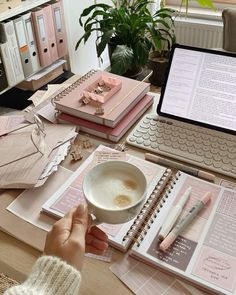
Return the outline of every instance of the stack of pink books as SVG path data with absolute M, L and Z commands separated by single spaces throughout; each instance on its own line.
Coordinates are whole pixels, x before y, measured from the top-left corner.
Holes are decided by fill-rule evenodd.
M 81 131 L 116 142 L 125 134 L 128 130 L 144 113 L 153 103 L 153 96 L 148 93 L 150 87 L 149 83 L 137 81 L 129 78 L 112 74 L 108 72 L 92 70 L 71 85 L 53 98 L 55 108 L 59 111 L 58 118 L 59 122 L 66 122 L 78 125 Z M 112 81 L 109 85 L 107 81 Z

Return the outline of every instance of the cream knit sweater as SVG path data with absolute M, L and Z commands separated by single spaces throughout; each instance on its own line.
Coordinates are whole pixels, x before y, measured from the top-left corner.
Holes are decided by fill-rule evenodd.
M 65 262 L 56 257 L 48 256 L 41 256 L 36 262 L 29 276 L 25 282 L 20 285 L 9 288 L 3 295 L 46 295 L 77 295 L 79 292 L 79 288 L 81 279 L 81 275 L 79 271 Z

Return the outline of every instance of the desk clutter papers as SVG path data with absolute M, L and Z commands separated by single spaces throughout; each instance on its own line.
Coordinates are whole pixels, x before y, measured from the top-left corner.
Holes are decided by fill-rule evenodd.
M 57 169 L 57 165 L 64 159 L 68 152 L 68 148 L 77 135 L 77 133 L 74 126 L 68 125 L 55 125 L 44 122 L 44 134 L 43 142 L 40 138 L 41 135 L 37 136 L 36 124 L 30 124 L 7 135 L 0 138 L 0 152 L 1 156 L 0 161 L 0 188 L 16 188 L 14 189 L 36 187 L 43 184 L 51 173 Z M 39 148 L 43 143 L 44 152 L 41 152 Z
M 49 216 L 41 213 L 41 208 L 43 204 L 56 190 L 58 186 L 58 183 L 63 183 L 71 176 L 73 172 L 59 165 L 57 173 L 55 173 L 50 177 L 45 185 L 35 188 L 25 190 L 12 202 L 8 205 L 4 213 L 1 212 L 0 217 L 0 224 L 4 231 L 8 232 L 11 235 L 40 251 L 43 251 L 45 242 L 46 234 L 49 231 L 56 220 Z M 95 259 L 101 260 L 106 262 L 110 262 L 112 257 L 112 249 L 110 246 L 105 253 L 100 256 L 87 253 L 86 256 Z M 31 225 L 26 232 L 26 227 L 30 224 Z M 35 239 L 31 239 L 33 235 Z M 18 226 L 15 226 L 16 222 Z
M 57 188 L 59 183 L 63 183 L 71 176 L 73 172 L 59 165 L 57 173 L 55 173 L 50 177 L 45 185 L 35 188 L 25 190 L 12 202 L 7 207 L 0 215 L 0 228 L 4 231 L 34 248 L 42 252 L 44 249 L 46 234 L 55 222 L 55 218 L 40 213 L 43 204 L 53 193 Z M 107 250 L 102 256 L 86 253 L 85 255 L 91 258 L 101 260 L 107 262 L 111 261 L 113 249 L 109 246 Z M 31 239 L 33 235 L 34 239 Z M 14 225 L 17 224 L 17 227 Z
M 32 95 L 28 100 L 32 100 L 33 105 L 30 106 L 25 109 L 25 119 L 29 122 L 33 123 L 34 121 L 34 114 L 39 115 L 45 119 L 52 123 L 57 123 L 56 115 L 57 111 L 55 109 L 54 105 L 51 103 L 52 97 L 56 95 L 62 91 L 67 87 L 70 86 L 67 84 L 48 84 L 47 86 L 47 90 L 39 90 Z
M 41 213 L 41 208 L 42 206 L 58 188 L 58 183 L 63 183 L 71 176 L 73 172 L 59 165 L 58 171 L 50 176 L 44 185 L 36 188 L 25 189 L 21 194 L 11 201 L 11 203 L 6 206 L 6 210 L 1 210 L 0 219 L 0 223 L 1 229 L 6 232 L 34 248 L 43 251 L 47 231 L 49 231 L 56 220 L 49 216 Z M 34 239 L 31 239 L 33 235 Z
M 0 116 L 0 136 L 4 135 L 17 129 L 20 129 L 30 124 L 25 120 L 25 119 L 24 115 L 3 115 L 5 116 Z

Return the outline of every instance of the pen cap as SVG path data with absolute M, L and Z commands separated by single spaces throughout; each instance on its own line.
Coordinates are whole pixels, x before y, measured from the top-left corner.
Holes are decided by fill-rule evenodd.
M 215 180 L 215 175 L 201 170 L 198 172 L 198 176 L 204 179 L 214 182 Z
M 211 199 L 212 195 L 212 193 L 211 192 L 207 192 L 201 199 L 200 201 L 201 201 L 205 206 L 207 202 Z
M 192 187 L 189 187 L 184 193 L 182 197 L 180 199 L 178 205 L 179 206 L 182 208 L 183 208 L 189 197 L 192 189 Z
M 169 248 L 169 247 L 175 240 L 177 236 L 174 233 L 170 232 L 167 237 L 163 240 L 159 246 L 160 250 L 165 251 Z

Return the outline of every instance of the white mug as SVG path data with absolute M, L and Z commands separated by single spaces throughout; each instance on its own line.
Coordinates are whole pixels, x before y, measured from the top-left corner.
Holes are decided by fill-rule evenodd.
M 105 223 L 116 224 L 128 222 L 136 216 L 140 211 L 145 201 L 146 197 L 147 183 L 146 178 L 142 171 L 133 164 L 123 161 L 108 161 L 96 165 L 87 173 L 83 181 L 83 190 L 84 196 L 88 204 L 89 212 L 96 217 L 95 223 Z

